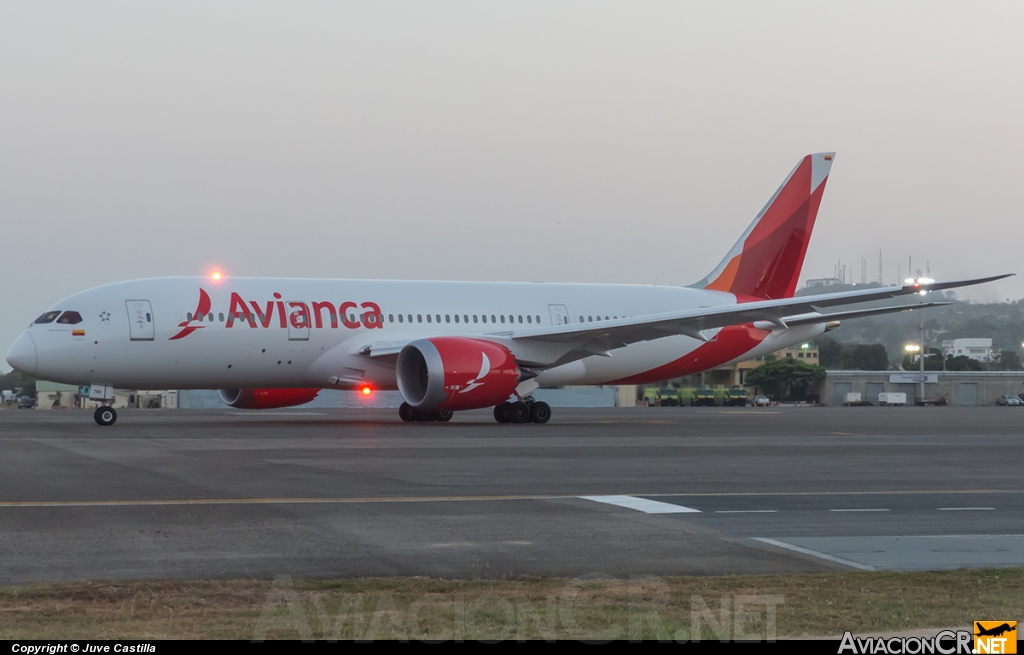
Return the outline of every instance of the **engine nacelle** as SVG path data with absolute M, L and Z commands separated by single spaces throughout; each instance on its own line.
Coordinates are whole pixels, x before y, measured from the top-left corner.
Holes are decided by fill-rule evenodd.
M 396 368 L 398 387 L 405 401 L 414 408 L 424 411 L 435 411 L 440 409 L 463 410 L 491 407 L 506 401 L 519 383 L 520 371 L 511 352 L 507 348 L 489 341 L 462 337 L 436 337 L 414 341 L 404 346 L 399 355 Z
M 227 405 L 235 408 L 250 409 L 268 409 L 294 406 L 304 404 L 313 400 L 319 394 L 320 388 L 296 388 L 264 389 L 258 388 L 256 389 L 223 389 L 219 391 L 220 399 Z

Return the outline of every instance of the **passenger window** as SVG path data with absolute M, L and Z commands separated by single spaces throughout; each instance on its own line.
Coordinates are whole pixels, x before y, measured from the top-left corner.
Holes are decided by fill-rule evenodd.
M 523 322 L 523 317 L 524 316 L 520 315 L 518 317 L 518 321 L 521 325 Z
M 468 315 L 463 315 L 463 322 L 465 323 L 469 323 L 469 319 Z
M 442 322 L 441 321 L 440 315 L 438 313 L 436 316 L 435 314 L 436 322 L 438 323 Z
M 497 322 L 495 316 L 496 315 L 491 315 L 491 323 L 495 323 Z
M 478 315 L 473 315 L 473 322 L 474 324 L 478 323 Z
M 193 316 L 190 312 L 186 314 L 186 315 L 187 320 L 190 322 L 193 320 Z
M 458 323 L 460 322 L 460 317 L 456 314 L 455 316 L 454 314 L 455 322 Z
M 224 315 L 223 313 L 219 313 L 218 316 L 218 318 L 220 322 L 224 322 Z
M 487 322 L 487 315 L 482 315 L 482 322 L 486 324 Z
M 582 316 L 579 317 L 579 322 L 582 323 L 584 322 L 584 317 Z
M 536 318 L 536 323 L 539 324 L 541 323 L 541 320 L 540 315 L 537 315 Z
M 503 315 L 500 316 L 501 322 L 503 325 L 505 322 L 505 316 Z
M 451 319 L 450 315 L 445 314 L 445 321 L 446 323 L 450 323 L 451 321 Z
M 417 314 L 417 323 L 422 323 L 422 315 Z
M 431 323 L 431 315 L 428 314 L 427 317 L 427 322 L 430 323 Z
M 399 323 L 403 323 L 403 315 L 399 314 L 398 317 L 398 321 Z
M 532 323 L 532 316 L 528 315 L 527 316 L 527 323 Z

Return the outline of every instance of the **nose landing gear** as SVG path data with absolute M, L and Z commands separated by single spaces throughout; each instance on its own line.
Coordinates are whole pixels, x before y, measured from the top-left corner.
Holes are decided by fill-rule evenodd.
M 117 413 L 112 407 L 106 406 L 101 406 L 96 409 L 94 416 L 96 423 L 102 426 L 109 426 L 114 424 L 117 419 Z

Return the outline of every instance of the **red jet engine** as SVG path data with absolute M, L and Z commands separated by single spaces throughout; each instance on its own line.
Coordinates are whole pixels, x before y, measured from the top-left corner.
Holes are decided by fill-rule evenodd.
M 256 389 L 223 389 L 219 391 L 220 398 L 227 405 L 235 408 L 250 409 L 268 409 L 294 406 L 304 404 L 313 400 L 319 394 L 320 388 L 286 388 L 274 389 L 258 388 Z
M 454 410 L 465 410 L 491 407 L 507 401 L 520 380 L 520 371 L 512 354 L 507 348 L 489 341 L 462 337 L 438 337 L 413 341 L 402 348 L 397 361 L 397 380 L 399 389 L 405 401 L 412 407 L 421 411 Z

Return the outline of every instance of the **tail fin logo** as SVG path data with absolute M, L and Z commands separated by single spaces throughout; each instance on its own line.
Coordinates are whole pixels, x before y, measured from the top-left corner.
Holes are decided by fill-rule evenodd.
M 178 327 L 183 328 L 179 333 L 169 338 L 169 340 L 177 340 L 185 337 L 197 330 L 206 327 L 205 325 L 193 325 L 194 322 L 209 313 L 212 304 L 209 296 L 205 290 L 200 288 L 200 292 L 199 301 L 196 310 L 192 315 L 192 320 L 181 322 Z
M 482 365 L 477 377 L 469 381 L 464 389 L 460 390 L 459 393 L 466 393 L 484 384 L 481 380 L 489 374 L 491 366 L 488 358 L 486 354 L 482 354 Z

